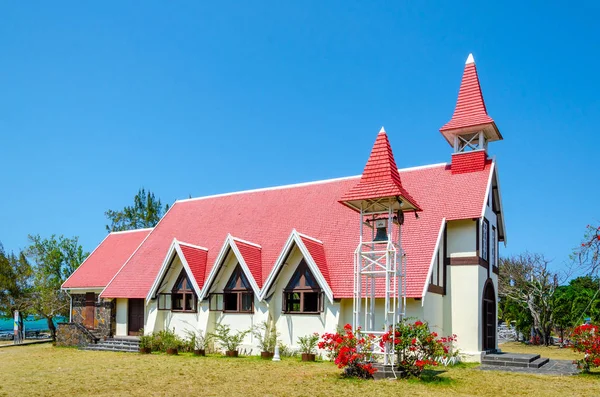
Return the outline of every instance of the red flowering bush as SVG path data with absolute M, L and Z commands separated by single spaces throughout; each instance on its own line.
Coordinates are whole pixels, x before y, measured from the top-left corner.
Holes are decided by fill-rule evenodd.
M 393 345 L 398 355 L 398 368 L 402 377 L 420 377 L 426 365 L 437 366 L 438 362 L 457 355 L 457 351 L 453 350 L 453 342 L 456 341 L 456 335 L 438 338 L 438 334 L 429 330 L 428 324 L 420 321 L 410 322 L 404 321 L 398 324 L 394 332 L 390 331 L 383 335 L 380 345 L 382 349 L 384 348 L 391 349 Z
M 600 367 L 600 334 L 598 325 L 586 324 L 575 328 L 571 336 L 574 350 L 585 354 L 583 360 L 577 360 L 578 368 L 583 370 L 585 372 L 589 372 L 591 367 Z
M 326 333 L 321 336 L 322 340 L 318 345 L 319 349 L 323 349 L 328 351 L 329 358 L 333 360 L 338 367 L 344 369 L 344 375 L 350 377 L 356 377 L 364 379 L 371 379 L 376 370 L 368 360 L 367 356 L 372 346 L 374 335 L 362 335 L 359 327 L 354 333 L 350 324 L 346 324 L 343 330 L 335 333 Z

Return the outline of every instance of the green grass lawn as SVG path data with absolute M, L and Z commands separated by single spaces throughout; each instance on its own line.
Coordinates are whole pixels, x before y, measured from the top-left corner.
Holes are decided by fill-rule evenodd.
M 600 395 L 600 376 L 568 376 L 560 377 L 518 374 L 490 371 L 479 371 L 474 364 L 461 365 L 444 371 L 423 381 L 416 380 L 404 381 L 387 380 L 381 381 L 363 381 L 341 378 L 339 369 L 330 362 L 302 363 L 297 359 L 285 359 L 281 362 L 263 361 L 258 358 L 195 357 L 190 355 L 168 356 L 160 354 L 144 355 L 132 353 L 91 352 L 68 348 L 57 348 L 47 344 L 0 349 L 0 395 L 36 396 L 40 395 L 55 396 L 87 395 L 104 396 L 165 396 L 174 395 L 229 396 L 331 396 L 386 395 L 430 396 L 434 395 L 539 396 L 589 396 Z

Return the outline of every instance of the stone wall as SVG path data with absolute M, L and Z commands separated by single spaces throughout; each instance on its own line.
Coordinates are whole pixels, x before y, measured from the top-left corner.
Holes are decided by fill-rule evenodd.
M 92 336 L 88 333 L 83 330 L 80 324 L 70 323 L 60 323 L 57 328 L 56 339 L 56 346 L 84 346 L 91 343 L 95 342 Z
M 98 294 L 95 294 L 95 300 L 94 325 L 93 329 L 95 334 L 100 337 L 108 337 L 114 334 L 114 329 L 114 301 L 102 299 L 98 300 Z M 72 322 L 81 324 L 85 324 L 86 310 L 86 294 L 72 294 Z

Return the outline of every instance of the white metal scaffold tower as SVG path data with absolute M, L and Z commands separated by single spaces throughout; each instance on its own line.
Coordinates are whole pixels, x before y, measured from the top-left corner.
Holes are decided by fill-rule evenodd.
M 393 336 L 390 343 L 384 343 L 382 349 L 379 344 L 383 335 L 390 330 L 395 330 L 396 324 L 404 318 L 406 302 L 406 259 L 401 243 L 401 230 L 404 219 L 404 213 L 398 209 L 401 205 L 401 200 L 397 197 L 388 197 L 375 200 L 363 201 L 360 212 L 360 240 L 354 256 L 354 289 L 353 312 L 353 329 L 360 327 L 363 334 L 371 334 L 375 336 L 372 354 L 382 356 L 384 365 L 395 366 L 395 349 Z M 380 306 L 383 299 L 383 308 Z

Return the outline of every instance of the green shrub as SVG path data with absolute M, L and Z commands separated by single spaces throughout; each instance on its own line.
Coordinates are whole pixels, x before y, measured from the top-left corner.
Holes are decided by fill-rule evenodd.
M 275 324 L 265 321 L 253 328 L 252 333 L 257 339 L 258 345 L 262 352 L 268 352 L 273 353 L 275 349 L 279 335 L 277 332 Z
M 298 342 L 300 346 L 302 353 L 311 354 L 315 354 L 316 352 L 317 345 L 319 338 L 319 333 L 314 333 L 298 338 Z
M 186 335 L 187 337 L 186 342 L 188 345 L 189 350 L 206 350 L 214 337 L 212 334 L 205 332 L 203 334 L 202 330 L 186 330 Z
M 166 330 L 159 331 L 151 334 L 151 347 L 153 351 L 157 351 L 166 352 L 167 349 L 185 349 L 185 343 L 180 337 L 176 335 L 174 329 L 172 331 L 168 329 Z
M 212 335 L 219 343 L 221 347 L 227 351 L 237 351 L 238 348 L 242 343 L 245 337 L 251 330 L 242 330 L 232 333 L 231 329 L 229 325 L 218 324 L 215 331 Z
M 144 335 L 142 331 L 141 330 L 141 334 L 139 338 L 139 347 L 143 349 L 148 348 L 152 348 L 152 342 L 153 338 L 152 335 Z
M 280 355 L 280 357 L 295 357 L 297 353 L 297 351 L 284 344 L 280 341 L 278 344 Z

